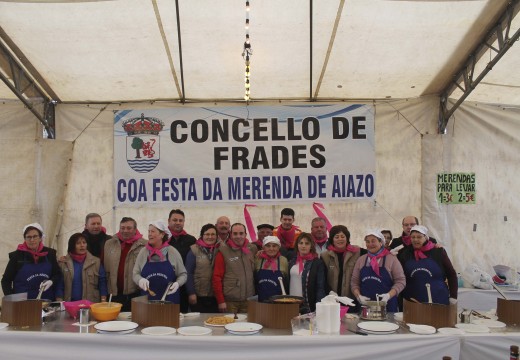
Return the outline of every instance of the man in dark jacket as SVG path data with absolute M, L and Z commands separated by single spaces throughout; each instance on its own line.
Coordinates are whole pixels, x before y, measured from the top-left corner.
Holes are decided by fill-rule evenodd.
M 179 209 L 174 209 L 170 211 L 168 221 L 168 227 L 172 235 L 170 241 L 170 245 L 174 247 L 180 254 L 184 263 L 186 263 L 186 257 L 191 245 L 195 244 L 196 240 L 194 236 L 190 235 L 184 230 L 185 220 L 185 215 L 183 211 Z M 188 295 L 184 284 L 180 289 L 180 310 L 183 314 L 189 311 Z
M 102 225 L 102 219 L 100 215 L 96 213 L 90 213 L 86 215 L 85 222 L 85 228 L 82 234 L 84 235 L 87 243 L 87 250 L 93 255 L 99 258 L 103 261 L 104 246 L 106 241 L 112 237 L 106 234 L 106 229 Z

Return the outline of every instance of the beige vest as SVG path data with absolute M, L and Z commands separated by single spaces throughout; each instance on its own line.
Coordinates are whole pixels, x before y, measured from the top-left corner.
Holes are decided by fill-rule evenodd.
M 243 301 L 255 294 L 253 273 L 254 267 L 254 256 L 255 252 L 251 247 L 257 248 L 254 245 L 249 247 L 251 252 L 246 255 L 240 249 L 235 250 L 224 244 L 222 244 L 218 251 L 222 253 L 225 263 L 225 272 L 223 280 L 223 293 L 226 301 Z
M 212 279 L 214 259 L 210 261 L 208 255 L 202 250 L 200 246 L 194 244 L 189 247 L 195 257 L 196 264 L 194 274 L 194 284 L 195 292 L 197 296 L 205 297 L 209 297 L 214 296 L 212 285 Z
M 109 294 L 118 295 L 117 282 L 117 277 L 118 269 L 121 253 L 121 247 L 119 239 L 115 236 L 106 241 L 104 251 L 104 265 L 106 273 L 108 289 Z M 124 267 L 124 286 L 123 295 L 129 295 L 135 293 L 139 289 L 132 279 L 133 268 L 140 250 L 144 247 L 147 242 L 148 241 L 142 238 L 133 243 L 126 257 Z
M 353 296 L 350 285 L 354 267 L 357 260 L 360 256 L 360 252 L 353 253 L 351 252 L 346 252 L 343 260 L 343 275 L 341 289 L 337 289 L 339 276 L 339 263 L 338 256 L 333 251 L 329 250 L 321 254 L 321 258 L 325 264 L 327 271 L 327 281 L 330 288 L 341 296 L 345 296 L 353 298 Z
M 99 277 L 100 259 L 92 255 L 88 252 L 83 264 L 82 273 L 82 298 L 94 302 L 100 302 L 99 283 Z M 73 261 L 69 254 L 66 257 L 66 262 L 60 262 L 59 264 L 63 274 L 64 286 L 64 301 L 71 301 L 71 291 L 74 274 L 74 270 Z

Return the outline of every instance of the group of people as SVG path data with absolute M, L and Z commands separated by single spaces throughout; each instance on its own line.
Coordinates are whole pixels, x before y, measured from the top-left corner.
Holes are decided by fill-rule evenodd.
M 100 214 L 87 214 L 84 232 L 71 235 L 68 242 L 67 255 L 57 259 L 56 251 L 44 246 L 43 228 L 37 223 L 27 225 L 23 230 L 24 242 L 11 254 L 1 282 L 4 295 L 27 292 L 29 298 L 35 298 L 39 291 L 43 291 L 42 298 L 70 301 L 85 299 L 95 302 L 106 301 L 109 293 L 113 301 L 123 303 L 123 311 L 130 311 L 132 298 L 147 294 L 153 301 L 166 295 L 166 300 L 180 304 L 181 312 L 195 311 L 212 313 L 221 312 L 247 312 L 247 301 L 257 296 L 258 301 L 268 301 L 286 289 L 289 295 L 301 297 L 303 301 L 300 309 L 302 313 L 315 311 L 317 303 L 331 291 L 354 299 L 357 305 L 348 310 L 354 312 L 361 305 L 377 298 L 387 303 L 387 312 L 398 312 L 402 298 L 426 303 L 429 299 L 425 284 L 431 287 L 432 302 L 443 304 L 457 302 L 457 275 L 444 249 L 428 236 L 427 228 L 418 224 L 418 218 L 409 216 L 403 219 L 403 234 L 392 241 L 391 235 L 378 230 L 368 232 L 364 238 L 366 249 L 350 244 L 350 232 L 345 225 L 336 225 L 327 230 L 327 221 L 319 217 L 312 220 L 310 233 L 304 232 L 294 225 L 295 213 L 291 208 L 281 210 L 280 225 L 261 224 L 257 226 L 257 242 L 249 242 L 245 224 L 239 223 L 232 224 L 227 216 L 220 216 L 215 223 L 202 226 L 198 239 L 184 231 L 185 213 L 177 208 L 170 212 L 167 222 L 159 220 L 148 223 L 148 240 L 138 231 L 136 221 L 128 216 L 121 219 L 118 233 L 113 236 L 106 235 Z

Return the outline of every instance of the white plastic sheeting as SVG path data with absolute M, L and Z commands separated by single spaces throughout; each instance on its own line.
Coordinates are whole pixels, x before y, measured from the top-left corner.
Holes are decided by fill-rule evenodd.
M 403 98 L 439 94 L 484 35 L 495 23 L 507 4 L 508 0 L 438 1 L 344 0 L 313 1 L 312 50 L 310 42 L 310 1 L 292 0 L 251 0 L 250 30 L 253 53 L 251 61 L 251 95 L 253 99 L 364 99 Z M 62 101 L 75 102 L 102 101 L 131 101 L 181 98 L 181 71 L 175 1 L 167 0 L 65 1 L 12 0 L 0 2 L 0 21 L 1 27 Z M 245 38 L 245 1 L 231 0 L 179 0 L 179 11 L 186 98 L 207 101 L 215 99 L 242 99 L 244 94 L 244 61 L 241 55 Z M 506 104 L 520 104 L 520 71 L 520 46 L 516 45 L 501 60 L 471 96 L 469 100 Z M 14 95 L 1 83 L 0 97 L 13 99 Z M 480 66 L 485 66 L 494 53 L 490 51 Z M 510 35 L 519 27 L 513 26 Z
M 397 237 L 401 230 L 401 218 L 407 215 L 416 215 L 446 247 L 457 270 L 461 271 L 467 264 L 475 262 L 491 273 L 491 266 L 499 263 L 520 268 L 518 235 L 520 215 L 520 203 L 515 196 L 520 190 L 517 156 L 520 150 L 520 109 L 471 103 L 464 104 L 456 113 L 445 136 L 436 134 L 438 107 L 437 96 L 410 100 L 376 102 L 376 202 L 325 204 L 325 212 L 333 224 L 345 224 L 352 231 L 352 243 L 363 245 L 364 232 L 372 227 L 390 228 Z M 35 141 L 39 131 L 27 110 L 20 106 L 1 105 L 0 140 L 3 144 L 2 158 L 4 166 L 0 182 L 1 195 L 0 205 L 2 231 L 0 267 L 5 266 L 8 252 L 14 250 L 22 240 L 21 229 L 27 222 L 40 221 L 50 236 L 58 234 L 58 250 L 62 255 L 71 234 L 83 230 L 84 216 L 91 211 L 101 213 L 109 233 L 117 232 L 120 218 L 124 216 L 135 217 L 141 232 L 147 234 L 147 221 L 167 217 L 170 210 L 179 206 L 173 203 L 169 207 L 113 208 L 113 110 L 121 107 L 114 105 L 57 105 L 57 132 L 59 140 Z M 477 201 L 475 205 L 438 205 L 436 198 L 436 174 L 444 171 L 476 173 Z M 203 207 L 185 206 L 187 231 L 197 236 L 202 225 L 209 222 L 214 223 L 218 216 L 227 215 L 234 222 L 243 222 L 243 206 Z M 281 204 L 274 206 L 259 206 L 250 210 L 254 222 L 278 224 L 280 210 L 289 205 L 296 210 L 296 225 L 309 232 L 311 219 L 315 217 L 311 203 Z M 140 103 L 128 105 L 137 108 L 165 106 Z M 69 176 L 67 161 L 71 159 Z M 63 203 L 63 219 L 59 208 Z

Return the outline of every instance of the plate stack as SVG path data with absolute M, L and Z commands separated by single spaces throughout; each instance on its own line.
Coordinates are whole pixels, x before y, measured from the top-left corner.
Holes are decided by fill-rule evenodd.
M 131 333 L 135 331 L 139 325 L 137 323 L 129 321 L 108 321 L 106 322 L 99 323 L 94 326 L 98 333 L 103 334 L 122 335 Z
M 257 333 L 264 327 L 261 325 L 256 323 L 246 322 L 239 322 L 235 323 L 232 323 L 225 325 L 225 329 L 230 333 L 236 335 L 252 335 Z
M 374 321 L 367 322 L 361 322 L 356 325 L 364 332 L 369 334 L 373 334 L 382 335 L 395 333 L 399 329 L 399 325 L 392 323 L 388 322 Z

